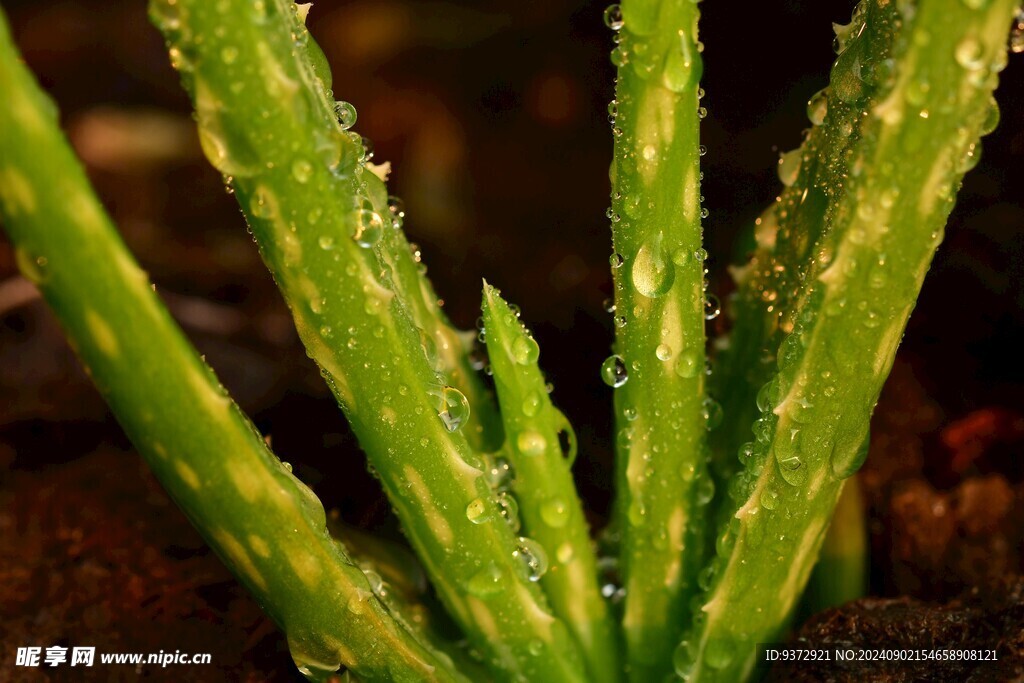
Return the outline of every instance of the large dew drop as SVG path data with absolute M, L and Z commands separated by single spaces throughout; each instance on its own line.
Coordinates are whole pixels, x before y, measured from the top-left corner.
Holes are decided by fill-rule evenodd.
M 470 405 L 467 399 L 458 389 L 445 385 L 439 390 L 431 391 L 430 394 L 434 402 L 437 413 L 448 432 L 454 432 L 461 428 L 470 417 Z
M 853 475 L 858 471 L 868 456 L 870 439 L 865 437 L 858 447 L 852 448 L 848 446 L 844 447 L 835 447 L 830 456 L 830 466 L 834 477 L 838 479 L 844 479 Z
M 367 248 L 373 247 L 381 238 L 383 234 L 384 223 L 382 218 L 372 207 L 368 201 L 364 201 L 360 210 L 356 211 L 352 236 L 354 240 L 360 247 Z
M 702 59 L 697 46 L 684 31 L 680 30 L 678 34 L 678 42 L 676 46 L 670 49 L 666 58 L 662 75 L 662 81 L 666 88 L 674 92 L 682 92 L 689 88 L 696 87 L 702 75 L 703 67 Z
M 545 524 L 553 528 L 562 528 L 567 524 L 570 514 L 570 510 L 563 499 L 557 497 L 548 500 L 543 503 L 541 507 L 541 517 Z
M 807 103 L 807 115 L 809 120 L 813 125 L 818 126 L 822 125 L 826 117 L 828 109 L 828 93 L 827 89 L 822 89 L 813 95 Z
M 339 126 L 342 130 L 347 130 L 351 128 L 355 125 L 357 118 L 357 112 L 355 107 L 351 104 L 345 101 L 337 101 L 334 106 L 334 110 Z
M 224 175 L 239 178 L 250 177 L 258 166 L 258 158 L 246 140 L 238 133 L 224 124 L 222 111 L 223 105 L 201 79 L 195 81 L 195 105 L 199 139 L 204 154 L 212 165 Z
M 516 441 L 517 449 L 523 454 L 529 456 L 535 456 L 544 453 L 547 446 L 546 440 L 540 433 L 533 430 L 526 430 L 519 434 Z
M 339 670 L 342 665 L 340 652 L 323 644 L 318 638 L 300 637 L 290 632 L 287 642 L 290 654 L 298 670 L 305 676 L 311 679 L 318 680 L 326 679 Z
M 603 16 L 604 22 L 607 27 L 614 31 L 618 31 L 622 29 L 624 25 L 622 10 L 619 4 L 611 4 L 605 10 Z
M 506 491 L 500 491 L 496 497 L 499 511 L 504 520 L 507 522 L 514 532 L 518 532 L 522 523 L 519 518 L 519 508 L 518 503 L 514 496 Z
M 802 150 L 798 148 L 780 155 L 778 166 L 778 177 L 785 187 L 790 187 L 795 183 L 798 177 L 802 163 Z
M 468 504 L 466 508 L 466 513 L 467 519 L 475 524 L 480 524 L 490 520 L 491 516 L 490 511 L 484 500 L 480 498 L 476 498 Z
M 485 597 L 493 595 L 501 591 L 503 574 L 501 570 L 496 566 L 492 564 L 473 575 L 469 580 L 467 586 L 469 593 L 477 597 Z
M 537 541 L 524 537 L 520 537 L 518 549 L 512 554 L 522 562 L 526 569 L 529 580 L 534 582 L 539 580 L 547 572 L 548 566 L 548 560 L 547 555 L 543 547 Z
M 689 379 L 696 377 L 703 366 L 702 358 L 702 354 L 696 351 L 687 350 L 679 354 L 675 368 L 678 376 Z
M 667 258 L 661 244 L 661 235 L 646 241 L 639 249 L 633 261 L 631 272 L 631 280 L 637 292 L 645 297 L 652 298 L 660 297 L 669 291 L 674 281 L 675 271 L 671 259 Z
M 622 387 L 628 380 L 628 372 L 624 360 L 621 356 L 615 354 L 606 358 L 601 367 L 601 376 L 605 384 L 614 388 Z
M 511 354 L 514 361 L 521 365 L 529 365 L 537 362 L 539 357 L 539 347 L 536 341 L 531 337 L 524 335 L 519 335 L 513 341 L 511 347 Z

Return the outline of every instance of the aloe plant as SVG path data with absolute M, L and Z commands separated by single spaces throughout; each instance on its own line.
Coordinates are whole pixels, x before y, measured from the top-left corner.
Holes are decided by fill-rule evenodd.
M 329 532 L 319 499 L 280 463 L 175 325 L 115 232 L 60 132 L 53 105 L 21 63 L 0 14 L 0 215 L 24 275 L 37 285 L 128 435 L 179 506 L 285 633 L 296 664 L 309 678 L 322 679 L 343 667 L 361 680 L 642 681 L 741 681 L 753 674 L 756 643 L 782 637 L 813 568 L 845 482 L 864 459 L 871 414 L 963 176 L 977 160 L 979 139 L 999 120 L 992 94 L 1006 59 L 1006 34 L 1014 24 L 1013 50 L 1024 50 L 1024 23 L 1012 0 L 962 2 L 861 0 L 849 25 L 837 28 L 838 55 L 828 86 L 809 102 L 810 129 L 802 146 L 779 160 L 784 191 L 756 226 L 757 248 L 748 264 L 735 269 L 738 291 L 729 304 L 732 331 L 707 355 L 705 325 L 721 308 L 706 286 L 700 185 L 701 55 L 697 4 L 689 0 L 628 0 L 604 12 L 615 39 L 616 93 L 609 109 L 613 132 L 611 224 L 616 344 L 599 372 L 614 389 L 617 465 L 612 557 L 598 557 L 571 471 L 577 448 L 572 427 L 548 394 L 537 342 L 494 287 L 483 283 L 482 330 L 497 396 L 474 368 L 475 336 L 452 327 L 402 230 L 403 212 L 354 126 L 355 108 L 334 96 L 329 66 L 304 24 L 309 7 L 279 0 L 152 0 L 149 10 L 194 106 L 202 150 L 238 200 L 264 259 L 290 307 L 299 335 L 357 436 L 433 588 L 465 638 L 456 643 L 439 636 L 403 579 L 410 570 L 392 547 L 352 531 Z M 851 489 L 822 556 L 843 580 L 814 582 L 825 601 L 855 597 L 863 584 L 863 520 Z M 597 567 L 618 562 L 619 585 L 601 585 Z

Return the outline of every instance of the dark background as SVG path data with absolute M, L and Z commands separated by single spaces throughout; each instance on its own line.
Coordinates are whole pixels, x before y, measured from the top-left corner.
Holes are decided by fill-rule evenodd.
M 406 230 L 422 251 L 451 318 L 462 327 L 474 326 L 483 276 L 519 306 L 541 345 L 543 366 L 581 441 L 576 473 L 596 524 L 601 523 L 610 499 L 610 393 L 596 371 L 608 352 L 613 330 L 601 302 L 610 294 L 608 204 L 611 139 L 606 108 L 612 96 L 611 35 L 600 20 L 604 2 L 546 2 L 356 0 L 348 2 L 319 1 L 308 22 L 333 67 L 335 94 L 358 107 L 357 130 L 374 141 L 377 161 L 392 161 L 391 189 L 407 202 Z M 64 124 L 126 240 L 194 341 L 276 449 L 345 521 L 395 534 L 390 515 L 339 412 L 301 348 L 233 200 L 198 151 L 187 103 L 142 1 L 49 2 L 3 1 L 25 59 L 61 108 Z M 0 571 L 28 587 L 0 604 L 18 618 L 0 627 L 6 645 L 38 637 L 40 614 L 55 621 L 50 631 L 94 632 L 73 623 L 87 613 L 52 587 L 90 557 L 30 542 L 37 536 L 92 533 L 77 517 L 157 516 L 167 528 L 148 529 L 152 536 L 182 534 L 182 551 L 148 539 L 175 573 L 192 561 L 216 565 L 161 496 L 75 364 L 45 308 L 16 278 L 12 250 L 0 236 L 0 467 L 0 520 L 10 532 Z M 1024 154 L 1024 56 L 1012 55 L 998 94 L 1003 122 L 985 141 L 980 165 L 969 174 L 900 351 L 900 365 L 948 421 L 991 407 L 1023 413 L 1021 350 L 1024 346 L 1022 159 Z M 742 255 L 738 238 L 780 189 L 774 170 L 778 154 L 800 143 L 807 99 L 828 82 L 833 22 L 848 22 L 852 2 L 780 1 L 749 4 L 710 2 L 701 6 L 707 117 L 703 122 L 706 228 L 713 291 L 725 296 L 731 288 L 724 267 Z M 248 623 L 245 637 L 232 637 L 238 610 L 257 622 L 230 581 L 214 572 L 205 611 L 159 613 L 185 624 L 204 620 L 238 655 L 263 642 L 268 653 L 282 650 L 274 632 Z M 144 548 L 123 552 L 116 543 L 137 543 L 103 537 L 98 564 L 134 561 Z M 108 605 L 108 631 L 124 631 L 126 616 L 103 593 L 102 581 L 89 602 Z M 131 498 L 134 491 L 158 508 L 86 511 Z M 171 582 L 142 567 L 140 601 Z M 40 590 L 37 564 L 51 574 Z M 711 336 L 724 332 L 724 316 L 708 331 Z M 150 649 L 168 648 L 169 640 L 154 638 Z M 876 576 L 876 591 L 892 589 Z

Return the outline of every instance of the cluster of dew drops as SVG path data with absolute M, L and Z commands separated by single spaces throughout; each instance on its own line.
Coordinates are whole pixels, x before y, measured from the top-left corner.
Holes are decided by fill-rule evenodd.
M 462 392 L 442 381 L 441 364 L 436 343 L 426 331 L 420 330 L 421 343 L 430 364 L 439 374 L 439 385 L 428 392 L 441 421 L 447 431 L 454 432 L 462 428 L 468 421 L 470 413 L 469 401 Z M 360 205 L 352 238 L 362 248 L 369 249 L 379 243 L 388 225 L 398 231 L 404 224 L 406 212 L 403 199 L 392 195 L 387 198 L 388 215 L 384 218 L 378 213 L 368 199 L 364 198 Z M 348 133 L 357 120 L 357 109 L 347 101 L 337 101 L 333 107 L 338 127 Z M 359 161 L 363 167 L 373 159 L 373 146 L 370 140 L 350 131 L 351 137 L 361 151 Z M 409 248 L 420 273 L 424 274 L 426 270 L 419 247 L 411 242 Z M 329 251 L 335 247 L 333 238 L 324 236 L 319 239 L 319 247 Z
M 483 458 L 484 479 L 497 504 L 497 513 L 517 536 L 518 540 L 513 555 L 523 566 L 530 581 L 538 581 L 547 571 L 550 564 L 545 549 L 536 541 L 524 536 L 518 536 L 521 526 L 518 502 L 511 490 L 515 474 L 509 461 L 501 455 L 485 454 Z M 439 418 L 447 431 L 456 432 L 468 422 L 470 411 L 469 400 L 458 389 L 444 383 L 430 392 Z M 380 240 L 386 221 L 375 212 L 368 201 L 364 201 L 353 237 L 361 247 L 371 248 Z M 481 598 L 503 589 L 503 570 L 494 563 L 478 571 L 469 581 L 468 590 Z M 492 522 L 492 508 L 483 497 L 477 497 L 468 503 L 465 510 L 466 517 L 475 525 Z M 357 116 L 356 108 L 348 102 L 337 101 L 334 108 L 339 128 L 347 132 L 354 126 Z M 388 200 L 391 227 L 399 230 L 404 222 L 405 210 L 401 199 L 391 196 Z M 428 358 L 437 370 L 440 362 L 434 341 L 424 332 L 421 336 Z M 364 165 L 372 159 L 372 146 L 369 140 L 352 133 L 354 141 L 359 142 L 363 151 L 360 163 Z M 477 349 L 473 358 L 473 368 L 490 373 L 490 367 L 483 352 Z M 537 355 L 527 351 L 514 355 L 517 362 L 526 363 Z M 413 258 L 420 267 L 421 272 L 425 271 L 418 247 L 411 243 Z M 558 510 L 542 510 L 548 517 L 557 516 Z M 480 343 L 485 341 L 483 326 L 480 320 Z M 559 560 L 566 561 L 570 560 L 561 550 Z M 513 306 L 513 311 L 518 317 L 518 310 Z M 332 246 L 321 244 L 324 249 Z
M 605 384 L 613 388 L 622 387 L 629 379 L 629 369 L 624 358 L 617 354 L 612 354 L 602 364 L 600 374 Z M 701 369 L 700 354 L 683 351 L 677 360 L 676 372 L 683 378 L 695 378 Z M 710 322 L 720 315 L 722 308 L 716 295 L 708 291 L 708 270 L 705 264 L 703 268 L 704 319 Z M 620 31 L 626 26 L 620 4 L 611 4 L 604 12 L 604 24 L 614 32 L 613 39 L 617 45 L 620 41 Z M 708 255 L 705 249 L 700 248 L 691 253 L 681 248 L 671 255 L 671 263 L 680 267 L 691 261 L 706 264 Z M 666 288 L 659 283 L 643 280 L 634 282 L 638 292 L 646 296 L 660 296 Z M 624 133 L 617 124 L 619 102 L 614 98 L 608 105 L 608 118 L 614 137 L 619 139 Z M 615 302 L 609 298 L 604 303 L 605 311 L 612 314 L 615 328 L 624 328 L 628 323 L 627 315 L 616 310 Z M 710 428 L 717 425 L 720 408 L 710 399 L 704 410 Z M 655 350 L 655 355 L 659 361 L 665 362 L 671 360 L 675 352 L 667 344 L 659 344 Z M 609 258 L 609 263 L 613 271 L 622 267 L 626 261 L 620 253 L 613 253 Z M 613 51 L 612 60 L 616 66 L 622 66 L 625 58 L 620 46 Z M 621 217 L 613 208 L 609 208 L 605 215 L 613 224 L 620 222 Z M 643 151 L 644 158 L 650 161 L 657 152 L 650 146 Z M 702 121 L 707 115 L 707 108 L 699 105 L 697 114 Z M 710 212 L 703 206 L 699 212 L 702 219 L 708 218 Z M 707 148 L 703 145 L 698 145 L 699 156 L 706 156 Z M 704 88 L 697 88 L 698 103 L 704 96 Z M 622 200 L 622 194 L 616 190 L 614 200 Z M 670 279 L 667 275 L 663 279 L 670 284 Z M 704 371 L 709 372 L 709 367 L 705 364 Z M 701 50 L 703 46 L 698 44 L 697 49 Z M 699 196 L 702 204 L 705 197 Z M 698 177 L 703 180 L 702 171 Z M 634 361 L 634 367 L 640 365 Z
M 512 491 L 516 473 L 509 460 L 499 453 L 486 453 L 483 457 L 484 480 L 497 505 L 497 512 L 519 540 L 512 556 L 521 563 L 529 580 L 533 582 L 539 581 L 549 569 L 548 554 L 544 547 L 534 539 L 519 535 L 521 524 L 518 501 Z M 468 583 L 468 590 L 478 597 L 485 597 L 503 589 L 503 570 L 492 563 L 476 573 Z M 523 329 L 522 334 L 513 340 L 510 351 L 512 360 L 519 365 L 530 365 L 536 362 L 540 350 L 536 341 Z M 514 447 L 527 456 L 536 456 L 544 452 L 547 445 L 543 436 L 536 432 L 528 430 L 519 434 Z M 466 507 L 466 516 L 474 525 L 493 522 L 493 509 L 481 496 L 472 500 Z M 491 376 L 493 371 L 483 350 L 487 334 L 482 316 L 477 321 L 479 347 L 474 355 L 474 368 Z M 556 526 L 566 521 L 568 508 L 561 505 L 547 505 L 541 509 L 541 516 L 550 524 Z M 536 414 L 542 401 L 540 396 L 528 396 L 522 407 L 523 414 L 529 417 Z M 559 562 L 568 562 L 572 555 L 559 549 Z M 519 319 L 520 309 L 510 303 L 511 315 Z M 544 389 L 549 393 L 553 388 L 549 383 Z

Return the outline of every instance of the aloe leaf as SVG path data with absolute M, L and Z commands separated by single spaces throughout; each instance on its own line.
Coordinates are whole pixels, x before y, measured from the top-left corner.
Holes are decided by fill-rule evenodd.
M 757 440 L 745 447 L 747 466 L 732 488 L 736 513 L 717 539 L 718 556 L 692 630 L 676 653 L 677 673 L 690 681 L 737 681 L 748 677 L 754 664 L 754 644 L 778 638 L 810 573 L 844 481 L 859 468 L 866 451 L 869 420 L 962 179 L 975 157 L 981 134 L 989 128 L 992 94 L 1006 60 L 1006 40 L 1015 2 L 995 0 L 986 4 L 924 1 L 897 3 L 898 16 L 886 19 L 884 13 L 867 15 L 891 23 L 881 29 L 894 31 L 892 72 L 882 74 L 888 83 L 877 98 L 866 98 L 854 80 L 844 97 L 860 104 L 866 121 L 842 189 L 843 199 L 819 242 L 794 307 L 794 327 L 778 349 L 778 372 L 765 394 L 761 416 L 753 429 Z M 865 57 L 845 64 L 852 77 L 883 66 Z
M 612 221 L 616 330 L 615 353 L 601 369 L 606 382 L 616 387 L 614 399 L 617 433 L 617 525 L 621 538 L 621 570 L 625 599 L 623 621 L 631 681 L 657 680 L 670 671 L 671 653 L 679 635 L 704 554 L 708 503 L 713 495 L 713 483 L 706 470 L 708 417 L 718 413 L 705 399 L 705 305 L 699 174 L 699 80 L 702 72 L 696 4 L 688 0 L 628 0 L 606 12 L 606 20 L 617 33 L 612 59 L 618 66 L 617 92 L 611 107 L 615 147 L 612 169 Z
M 487 348 L 498 394 L 507 442 L 504 451 L 514 473 L 511 485 L 527 537 L 523 549 L 534 557 L 536 573 L 556 615 L 563 620 L 580 645 L 591 681 L 617 681 L 622 669 L 619 659 L 617 633 L 598 586 L 596 559 L 584 514 L 571 473 L 576 448 L 575 437 L 565 416 L 553 406 L 545 386 L 546 382 L 538 366 L 539 346 L 495 288 L 485 283 L 482 307 Z M 568 452 L 563 453 L 563 438 Z
M 895 4 L 877 5 L 861 2 L 848 25 L 836 25 L 835 47 L 841 52 L 833 68 L 830 86 L 811 96 L 806 113 L 812 125 L 801 146 L 780 156 L 778 172 L 784 187 L 775 203 L 755 221 L 754 232 L 757 248 L 744 266 L 730 269 L 738 286 L 728 305 L 732 326 L 728 335 L 714 342 L 718 349 L 711 378 L 711 393 L 720 400 L 724 415 L 721 427 L 711 434 L 716 480 L 726 483 L 740 467 L 739 447 L 750 439 L 750 426 L 758 417 L 757 395 L 776 372 L 776 353 L 782 339 L 793 329 L 794 306 L 803 282 L 814 261 L 815 248 L 842 205 L 844 180 L 853 172 L 854 153 L 870 120 L 860 116 L 863 100 L 877 99 L 886 82 L 884 71 L 892 49 L 894 31 L 885 29 L 899 17 Z
M 583 677 L 578 650 L 564 624 L 553 616 L 519 556 L 518 538 L 499 518 L 497 504 L 482 473 L 483 463 L 462 431 L 469 417 L 469 402 L 461 391 L 445 383 L 428 357 L 412 303 L 403 297 L 408 284 L 381 254 L 394 227 L 384 186 L 375 175 L 362 140 L 339 123 L 333 104 L 304 53 L 309 36 L 290 2 L 258 0 L 154 0 L 150 14 L 167 38 L 171 57 L 193 99 L 203 148 L 211 163 L 228 177 L 266 262 L 291 309 L 299 335 L 336 396 L 443 603 L 496 674 L 503 679 L 527 678 L 532 681 L 576 681 Z M 497 521 L 476 525 L 466 510 L 478 498 Z
M 14 244 L 19 268 L 38 287 L 60 321 L 71 344 L 124 429 L 167 491 L 241 582 L 247 587 L 286 634 L 297 666 L 312 677 L 346 666 L 367 681 L 418 680 L 465 681 L 444 654 L 431 648 L 398 623 L 377 596 L 366 576 L 327 532 L 322 504 L 270 451 L 257 430 L 234 403 L 171 318 L 109 220 L 57 125 L 55 105 L 39 88 L 20 61 L 0 11 L 0 88 L 6 97 L 0 115 L 0 219 Z

